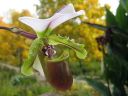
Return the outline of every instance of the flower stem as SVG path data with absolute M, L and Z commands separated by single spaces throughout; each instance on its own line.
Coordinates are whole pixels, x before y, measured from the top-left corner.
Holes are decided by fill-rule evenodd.
M 22 36 L 26 37 L 33 40 L 38 37 L 34 34 L 32 34 L 19 28 L 15 27 L 10 28 L 8 27 L 0 26 L 0 30 L 1 29 L 7 30 L 13 32 L 11 33 L 20 34 Z
M 19 31 L 19 33 L 17 34 L 19 34 L 30 39 L 34 40 L 34 39 L 38 37 L 34 34 L 28 33 L 30 32 L 23 31 Z
M 2 29 L 6 30 L 11 31 L 10 28 L 2 26 L 0 26 L 0 29 Z

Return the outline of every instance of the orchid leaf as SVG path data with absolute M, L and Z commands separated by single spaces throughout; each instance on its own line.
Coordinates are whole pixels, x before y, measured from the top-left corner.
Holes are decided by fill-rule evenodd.
M 69 56 L 69 52 L 66 50 L 63 51 L 63 52 L 59 57 L 53 58 L 50 60 L 47 61 L 53 62 L 57 62 L 62 61 L 68 58 Z
M 115 17 L 119 27 L 122 29 L 127 29 L 128 25 L 128 16 L 126 16 L 125 12 L 126 14 L 126 12 L 122 5 L 120 4 L 118 8 L 117 7 L 116 16 Z
M 86 82 L 98 91 L 103 95 L 101 96 L 111 96 L 109 90 L 108 89 L 106 85 L 105 87 L 105 84 L 94 79 L 89 78 L 85 78 Z
M 29 52 L 28 57 L 24 62 L 21 68 L 22 75 L 23 74 L 28 76 L 33 74 L 33 67 L 32 67 L 37 55 L 39 51 L 39 50 L 43 44 L 43 42 L 41 38 L 38 38 L 34 40 L 31 45 Z
M 128 14 L 128 0 L 120 0 L 120 4 L 121 3 L 123 7 L 127 12 Z
M 76 43 L 72 38 L 71 41 L 68 37 L 64 37 L 57 35 L 59 36 L 55 35 L 52 35 L 48 37 L 49 39 L 49 44 L 52 45 L 56 45 L 60 44 L 68 47 L 73 49 L 76 53 L 76 56 L 81 59 L 84 59 L 86 57 L 87 53 L 85 49 L 84 50 L 84 45 L 82 44 Z
M 107 29 L 107 27 L 99 24 L 89 23 L 90 22 L 85 22 L 86 24 L 92 27 L 96 28 L 100 30 L 106 31 Z
M 106 7 L 106 20 L 107 26 L 116 26 L 118 24 L 115 17 L 112 12 L 108 9 Z

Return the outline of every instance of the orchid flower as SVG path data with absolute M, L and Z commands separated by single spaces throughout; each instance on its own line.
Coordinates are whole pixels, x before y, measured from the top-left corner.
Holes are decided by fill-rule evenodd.
M 42 65 L 40 63 L 36 64 L 34 62 L 38 59 L 40 50 L 44 47 L 46 43 L 50 45 L 58 45 L 58 44 L 66 46 L 73 49 L 76 53 L 76 56 L 81 59 L 83 59 L 85 58 L 87 53 L 85 49 L 84 50 L 84 45 L 82 44 L 75 43 L 73 39 L 71 41 L 68 37 L 64 37 L 53 34 L 51 34 L 52 30 L 54 29 L 61 24 L 75 17 L 82 15 L 84 15 L 84 10 L 76 11 L 75 10 L 73 5 L 71 4 L 66 5 L 68 6 L 63 7 L 60 11 L 56 12 L 53 16 L 47 19 L 41 19 L 29 17 L 20 17 L 19 20 L 23 23 L 29 26 L 34 29 L 37 35 L 37 37 L 32 43 L 30 47 L 30 48 L 29 52 L 28 57 L 24 62 L 22 66 L 21 71 L 24 75 L 28 75 L 26 76 L 32 75 L 34 70 L 38 71 L 41 75 L 45 75 L 43 73 Z M 53 60 L 54 61 L 59 61 L 65 59 L 66 55 L 65 57 L 66 54 L 68 58 L 68 52 L 63 53 L 60 57 Z

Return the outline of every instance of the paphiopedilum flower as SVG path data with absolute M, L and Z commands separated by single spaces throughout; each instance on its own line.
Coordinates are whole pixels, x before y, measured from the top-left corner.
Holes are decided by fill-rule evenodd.
M 77 57 L 81 59 L 83 59 L 85 58 L 87 53 L 85 49 L 84 50 L 84 45 L 82 44 L 75 43 L 73 39 L 70 40 L 68 37 L 63 37 L 59 35 L 54 34 L 50 34 L 52 30 L 61 24 L 68 20 L 73 18 L 84 14 L 84 12 L 83 10 L 77 11 L 76 12 L 72 4 L 68 4 L 67 6 L 63 7 L 60 11 L 56 12 L 53 16 L 47 19 L 40 19 L 29 17 L 20 17 L 19 20 L 34 29 L 37 35 L 37 37 L 32 43 L 29 51 L 28 58 L 25 60 L 23 65 L 22 66 L 21 70 L 24 75 L 32 75 L 34 70 L 38 71 L 42 76 L 44 75 L 42 70 L 46 68 L 44 63 L 41 65 L 42 60 L 41 60 L 43 57 L 41 54 L 42 47 L 46 51 L 44 55 L 48 55 L 48 58 L 52 56 L 54 54 L 54 50 L 52 48 L 53 45 L 59 45 L 57 44 L 63 45 L 67 47 L 72 48 L 75 52 Z M 63 51 L 61 55 L 59 57 L 50 59 L 51 60 L 47 61 L 47 67 L 49 67 L 48 70 L 50 67 L 49 73 L 45 72 L 44 73 L 47 74 L 53 75 L 57 74 L 61 77 L 57 77 L 60 78 L 64 76 L 65 76 L 62 81 L 60 82 L 59 81 L 62 79 L 57 79 L 59 80 L 58 83 L 56 84 L 61 83 L 60 84 L 60 86 L 63 80 L 63 83 L 62 85 L 66 85 L 67 83 L 67 86 L 63 86 L 62 91 L 64 88 L 64 90 L 70 87 L 72 83 L 72 78 L 68 71 L 67 66 L 64 61 L 69 55 L 67 50 L 63 49 Z M 61 72 L 54 73 L 53 71 L 58 69 L 52 69 L 54 67 L 59 68 L 61 67 L 66 68 L 62 70 L 66 72 L 64 72 L 60 69 L 57 70 Z M 54 85 L 52 80 L 51 82 L 50 80 L 54 78 L 52 77 L 48 77 L 49 82 Z M 67 77 L 71 77 L 70 80 L 70 84 L 68 79 Z M 55 85 L 55 86 L 59 86 L 59 85 Z M 44 47 L 45 45 L 46 49 Z M 43 67 L 43 69 L 41 68 Z M 61 87 L 57 87 L 59 88 Z M 52 68 L 51 67 L 52 65 Z
M 53 16 L 47 19 L 41 19 L 29 17 L 20 17 L 19 20 L 24 23 L 31 27 L 32 28 L 36 31 L 38 36 L 41 37 L 43 36 L 41 35 L 48 32 L 46 31 L 51 31 L 58 26 L 66 21 L 78 16 L 83 15 L 85 14 L 84 10 L 76 11 L 75 10 L 73 5 L 71 4 L 66 5 L 68 6 L 63 7 L 60 11 L 56 12 Z

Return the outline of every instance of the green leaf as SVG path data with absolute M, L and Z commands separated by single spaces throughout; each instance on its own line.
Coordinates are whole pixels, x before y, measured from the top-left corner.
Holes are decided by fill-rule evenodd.
M 85 79 L 89 85 L 90 85 L 102 94 L 102 96 L 110 96 L 110 93 L 108 89 L 103 83 L 96 80 L 95 79 L 85 78 Z
M 116 26 L 117 24 L 115 17 L 112 12 L 108 9 L 106 7 L 106 18 L 107 26 Z
M 121 57 L 121 55 L 114 52 L 116 50 L 110 50 L 109 53 L 104 56 L 104 63 L 106 67 L 107 65 L 106 71 L 105 69 L 105 74 L 108 79 L 116 86 L 118 86 L 125 83 L 127 80 L 128 73 L 127 75 L 128 72 L 128 68 L 127 65 L 128 63 L 126 59 L 125 61 L 125 59 Z
M 121 4 L 120 4 L 117 9 L 116 16 L 116 20 L 120 28 L 125 29 L 126 28 L 127 30 L 128 24 L 128 16 L 126 16 L 126 12 L 122 6 Z
M 111 27 L 111 29 L 114 34 L 112 34 L 120 37 L 123 39 L 128 40 L 128 36 L 126 35 L 128 35 L 126 31 L 121 29 L 122 28 L 115 27 Z M 87 24 L 92 27 L 96 28 L 100 30 L 107 31 L 109 27 L 110 26 L 105 26 L 97 24 L 85 22 Z M 128 22 L 127 21 L 127 23 L 128 23 Z
M 123 39 L 126 40 L 128 40 L 128 36 L 126 35 L 128 35 L 126 31 L 121 29 L 121 28 L 116 27 L 112 26 L 114 27 L 110 27 L 113 33 L 114 33 L 113 36 L 118 36 Z M 97 24 L 85 22 L 87 24 L 92 27 L 96 28 L 100 30 L 107 31 L 109 27 L 110 26 L 105 26 Z M 128 23 L 128 22 L 127 21 L 127 23 Z
M 85 23 L 92 27 L 96 28 L 100 30 L 106 31 L 107 29 L 107 27 L 102 25 L 92 23 L 86 22 Z
M 55 35 L 52 35 L 48 37 L 49 41 L 49 44 L 52 45 L 56 45 L 60 44 L 68 47 L 73 49 L 76 53 L 76 56 L 81 59 L 84 59 L 86 57 L 87 53 L 85 49 L 84 50 L 84 45 L 83 44 L 75 43 L 76 42 L 72 39 L 71 41 L 68 37 L 64 37 Z
M 128 0 L 120 0 L 120 4 L 121 3 L 123 7 L 127 12 L 128 14 Z
M 33 74 L 33 70 L 32 66 L 38 53 L 40 49 L 43 45 L 43 40 L 40 38 L 38 38 L 34 40 L 31 45 L 30 48 L 28 57 L 24 62 L 21 68 L 21 73 L 28 76 Z

